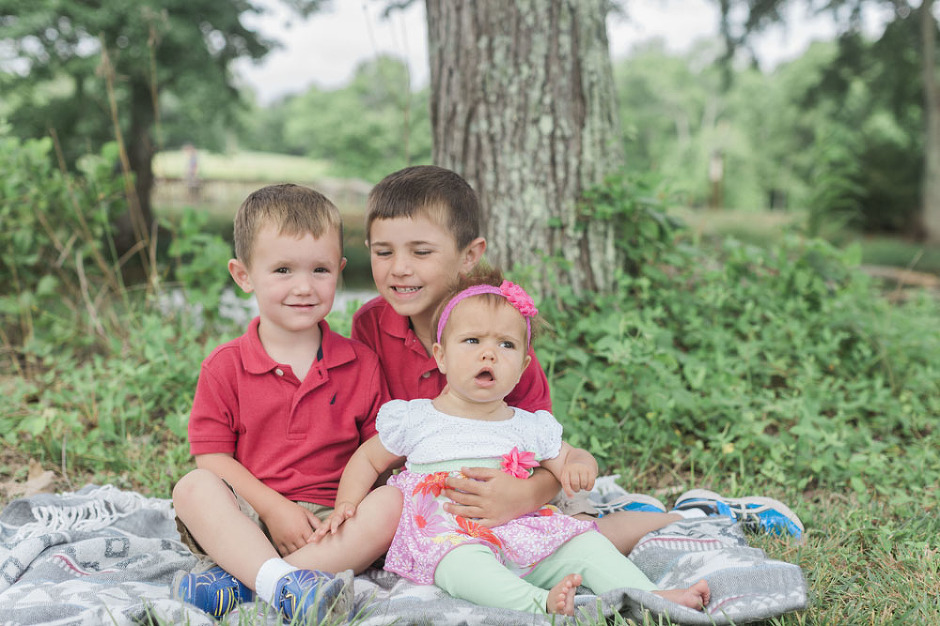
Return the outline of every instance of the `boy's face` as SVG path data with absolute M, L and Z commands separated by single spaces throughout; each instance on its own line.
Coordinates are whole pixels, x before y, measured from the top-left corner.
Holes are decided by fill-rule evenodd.
M 236 259 L 229 261 L 229 269 L 234 279 L 245 292 L 254 293 L 258 304 L 262 326 L 268 325 L 269 330 L 279 329 L 290 332 L 302 332 L 314 328 L 331 310 L 339 277 L 346 261 L 342 256 L 337 233 L 331 231 L 318 238 L 309 233 L 299 236 L 279 234 L 275 225 L 264 225 L 256 235 L 253 243 L 251 268 Z
M 516 386 L 529 362 L 526 343 L 526 324 L 520 313 L 507 303 L 495 304 L 479 297 L 471 297 L 458 303 L 449 316 L 441 343 L 434 343 L 433 354 L 440 370 L 447 378 L 447 387 L 451 393 L 471 402 L 491 402 L 503 400 Z
M 373 278 L 377 289 L 399 315 L 410 317 L 427 317 L 432 315 L 449 287 L 460 274 L 469 272 L 480 259 L 485 248 L 485 239 L 477 238 L 465 250 L 458 250 L 454 237 L 447 228 L 424 216 L 419 215 L 413 218 L 397 218 L 377 220 L 371 224 L 369 246 Z

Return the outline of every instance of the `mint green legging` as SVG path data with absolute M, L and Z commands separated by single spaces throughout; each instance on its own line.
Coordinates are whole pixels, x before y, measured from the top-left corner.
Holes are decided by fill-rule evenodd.
M 634 563 L 620 553 L 611 542 L 598 532 L 590 531 L 574 537 L 537 565 L 524 579 L 517 576 L 500 563 L 490 549 L 480 544 L 469 544 L 457 547 L 444 556 L 435 570 L 435 584 L 453 596 L 481 605 L 540 613 L 545 613 L 549 589 L 569 574 L 576 573 L 582 576 L 584 585 L 597 594 L 618 588 L 629 587 L 652 591 L 657 588 Z

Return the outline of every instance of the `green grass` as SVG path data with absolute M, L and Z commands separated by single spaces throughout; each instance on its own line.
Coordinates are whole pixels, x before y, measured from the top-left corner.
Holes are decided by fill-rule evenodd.
M 900 238 L 895 238 L 880 236 L 867 236 L 853 239 L 862 247 L 862 260 L 864 264 L 887 266 L 940 275 L 940 246 L 932 246 Z
M 669 211 L 685 223 L 697 241 L 717 242 L 728 236 L 753 245 L 768 246 L 777 243 L 788 230 L 798 229 L 805 220 L 805 214 L 800 211 L 764 211 L 708 210 L 679 208 Z M 829 234 L 829 239 L 839 246 L 858 244 L 862 252 L 862 263 L 866 265 L 883 266 L 911 270 L 940 276 L 940 246 L 932 246 L 899 236 L 873 235 L 861 235 L 849 232 L 838 232 Z
M 199 178 L 218 180 L 242 181 L 246 180 L 271 182 L 290 181 L 301 183 L 309 183 L 331 176 L 331 167 L 328 162 L 296 156 L 244 151 L 227 154 L 220 154 L 199 150 L 198 155 Z M 154 172 L 156 177 L 184 178 L 189 156 L 183 151 L 161 151 L 154 158 Z
M 696 240 L 716 241 L 728 236 L 733 236 L 742 241 L 757 245 L 768 245 L 778 241 L 786 230 L 798 224 L 803 217 L 801 213 L 776 211 L 746 211 L 678 208 L 670 211 L 670 215 L 674 215 L 686 224 Z

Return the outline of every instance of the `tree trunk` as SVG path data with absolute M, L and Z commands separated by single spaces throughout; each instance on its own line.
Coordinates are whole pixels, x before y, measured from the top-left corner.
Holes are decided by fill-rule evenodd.
M 921 27 L 923 55 L 923 73 L 925 100 L 924 108 L 926 125 L 925 150 L 925 168 L 922 195 L 922 220 L 927 241 L 931 243 L 940 243 L 940 93 L 937 82 L 935 55 L 936 22 L 933 16 L 933 0 L 923 0 L 921 8 Z
M 126 141 L 127 168 L 133 175 L 133 185 L 126 185 L 128 211 L 115 221 L 115 245 L 119 253 L 123 255 L 134 250 L 144 276 L 148 277 L 154 261 L 150 257 L 151 238 L 155 235 L 155 226 L 151 203 L 151 196 L 154 180 L 152 165 L 154 150 L 151 134 L 154 124 L 153 106 L 148 86 L 136 83 L 131 83 L 130 118 Z
M 622 148 L 606 29 L 607 0 L 479 0 L 475 1 L 427 0 L 434 163 L 461 173 L 478 192 L 483 208 L 489 261 L 503 268 L 530 268 L 537 287 L 548 293 L 561 282 L 578 290 L 611 290 L 619 261 L 610 222 L 578 221 L 578 203 L 583 191 L 617 169 L 622 164 Z M 548 255 L 565 259 L 561 274 L 541 271 Z

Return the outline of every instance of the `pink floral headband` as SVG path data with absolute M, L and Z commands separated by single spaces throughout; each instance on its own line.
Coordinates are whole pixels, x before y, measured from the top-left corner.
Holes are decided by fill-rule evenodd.
M 460 292 L 451 299 L 445 307 L 440 317 L 437 330 L 437 343 L 441 342 L 443 331 L 451 313 L 458 303 L 469 297 L 484 294 L 493 294 L 505 297 L 512 306 L 522 315 L 526 322 L 527 344 L 531 338 L 531 319 L 539 313 L 532 298 L 522 287 L 505 279 L 499 287 L 485 284 L 472 286 Z

